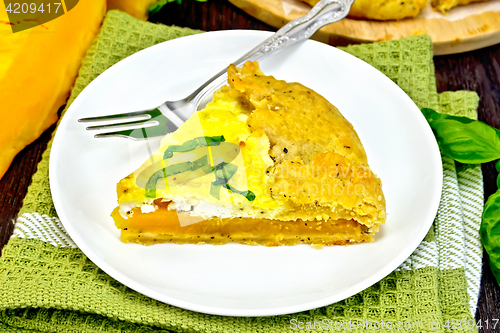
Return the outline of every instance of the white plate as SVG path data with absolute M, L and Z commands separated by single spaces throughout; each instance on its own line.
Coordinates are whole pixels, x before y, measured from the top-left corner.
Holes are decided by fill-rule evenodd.
M 355 127 L 367 152 L 370 165 L 382 180 L 387 203 L 388 220 L 371 244 L 326 247 L 318 251 L 307 245 L 272 248 L 231 244 L 221 246 L 161 244 L 148 247 L 122 243 L 110 215 L 117 202 L 115 189 L 117 182 L 137 168 L 146 158 L 146 144 L 119 138 L 96 139 L 77 118 L 151 108 L 167 100 L 175 100 L 186 96 L 211 76 L 270 35 L 260 31 L 221 31 L 181 38 L 154 46 L 132 55 L 109 69 L 93 81 L 72 104 L 57 130 L 50 157 L 50 183 L 55 206 L 64 227 L 81 250 L 98 266 L 111 276 L 134 290 L 163 302 L 183 308 L 210 314 L 241 316 L 263 316 L 297 312 L 334 303 L 359 292 L 380 280 L 396 268 L 414 251 L 429 229 L 435 216 L 440 198 L 442 182 L 441 160 L 433 134 L 417 107 L 399 87 L 373 67 L 342 51 L 315 41 L 307 41 L 262 61 L 263 72 L 285 80 L 299 82 L 317 91 L 334 104 Z

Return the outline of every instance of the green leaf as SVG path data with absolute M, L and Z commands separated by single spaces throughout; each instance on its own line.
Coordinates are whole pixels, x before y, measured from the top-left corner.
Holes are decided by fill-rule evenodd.
M 222 185 L 219 184 L 215 181 L 211 183 L 210 188 L 210 195 L 214 197 L 218 200 L 220 200 L 220 192 Z
M 221 144 L 221 142 L 225 142 L 224 136 L 218 136 L 208 137 L 202 136 L 204 137 L 198 137 L 188 141 L 180 145 L 173 145 L 168 147 L 164 153 L 164 160 L 172 157 L 174 152 L 186 152 L 191 151 L 198 147 L 217 146 Z
M 438 113 L 432 109 L 424 108 L 422 112 L 426 118 L 434 133 L 442 154 L 462 163 L 477 164 L 489 162 L 500 158 L 500 131 L 480 121 L 464 117 L 452 116 Z
M 245 191 L 241 191 L 228 184 L 226 184 L 226 187 L 234 193 L 237 193 L 245 197 L 248 201 L 252 201 L 255 200 L 256 196 L 255 195 L 252 191 L 249 190 Z
M 490 162 L 500 158 L 500 131 L 482 122 L 468 118 L 452 116 L 438 113 L 431 109 L 421 109 L 434 133 L 442 154 L 462 163 L 475 164 Z M 500 284 L 500 189 L 489 197 L 484 207 L 480 229 L 480 236 L 484 247 L 489 257 L 489 264 L 492 272 L 496 279 L 498 284 Z M 500 171 L 500 160 L 495 164 L 497 171 Z M 497 187 L 500 187 L 500 174 L 497 179 Z
M 480 233 L 481 239 L 484 247 L 489 256 L 490 267 L 496 279 L 498 284 L 500 284 L 500 190 L 498 190 L 488 198 L 483 211 Z
M 225 162 L 221 163 L 215 167 L 215 171 L 216 181 L 220 183 L 222 185 L 226 184 L 236 173 L 238 169 L 238 166 L 234 164 L 228 163 L 223 163 Z
M 500 161 L 499 159 L 495 164 L 496 171 L 499 172 L 498 176 L 497 177 L 497 188 L 500 188 Z
M 216 179 L 215 181 L 211 183 L 210 194 L 219 200 L 219 193 L 222 186 L 223 186 L 232 192 L 239 194 L 245 197 L 249 201 L 253 201 L 256 197 L 254 193 L 249 190 L 245 191 L 239 190 L 227 183 L 236 173 L 239 166 L 229 163 L 225 163 L 223 162 L 216 166 L 214 171 Z
M 162 9 L 166 4 L 174 2 L 177 2 L 177 4 L 181 4 L 182 2 L 182 0 L 160 0 L 155 3 L 149 6 L 148 8 L 149 14 L 153 14 L 156 13 Z M 199 2 L 205 2 L 208 0 L 196 0 Z
M 207 168 L 203 168 L 208 165 L 210 167 L 207 156 L 206 155 L 193 162 L 184 162 L 170 165 L 157 171 L 151 176 L 147 182 L 146 187 L 146 196 L 152 198 L 156 197 L 156 186 L 159 179 L 165 178 L 188 171 L 193 171 L 197 170 L 201 168 L 206 172 Z M 208 168 L 209 173 L 212 168 Z

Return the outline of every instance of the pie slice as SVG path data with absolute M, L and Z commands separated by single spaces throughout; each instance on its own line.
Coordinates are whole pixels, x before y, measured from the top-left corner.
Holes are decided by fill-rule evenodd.
M 315 246 L 348 244 L 373 241 L 374 235 L 385 221 L 385 201 L 380 179 L 370 170 L 365 151 L 353 127 L 332 104 L 312 90 L 298 83 L 288 83 L 263 74 L 255 62 L 247 62 L 240 70 L 231 64 L 228 69 L 228 85 L 215 92 L 213 99 L 203 110 L 196 113 L 176 131 L 167 135 L 162 141 L 161 146 L 140 168 L 120 181 L 117 186 L 118 207 L 111 213 L 116 225 L 121 231 L 121 241 L 147 245 L 162 242 L 223 244 L 231 242 L 253 245 L 273 246 L 306 243 Z

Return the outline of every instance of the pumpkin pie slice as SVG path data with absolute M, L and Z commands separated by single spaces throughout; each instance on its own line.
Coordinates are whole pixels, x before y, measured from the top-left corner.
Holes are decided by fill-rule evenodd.
M 202 110 L 196 113 L 177 130 L 163 138 L 160 148 L 138 169 L 120 181 L 117 186 L 118 207 L 111 213 L 116 225 L 121 231 L 121 241 L 148 245 L 163 242 L 201 244 L 224 244 L 231 242 L 253 245 L 277 246 L 304 243 L 319 247 L 326 245 L 340 245 L 374 241 L 375 234 L 386 219 L 385 202 L 380 179 L 370 169 L 365 151 L 353 127 L 331 103 L 314 91 L 298 83 L 288 83 L 263 74 L 255 62 L 247 62 L 240 70 L 233 65 L 228 67 L 228 84 L 214 93 L 213 100 Z

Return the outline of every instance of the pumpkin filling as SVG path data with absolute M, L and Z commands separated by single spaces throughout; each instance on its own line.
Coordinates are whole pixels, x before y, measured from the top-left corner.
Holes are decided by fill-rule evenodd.
M 301 220 L 291 221 L 285 221 L 244 217 L 240 218 L 213 218 L 187 225 L 181 226 L 179 219 L 197 219 L 185 213 L 179 213 L 175 210 L 167 209 L 171 202 L 162 202 L 158 198 L 154 203 L 158 208 L 153 213 L 142 213 L 140 208 L 133 208 L 127 219 L 122 217 L 117 207 L 112 214 L 117 228 L 121 229 L 121 240 L 126 243 L 131 242 L 147 245 L 165 242 L 182 244 L 187 243 L 195 244 L 199 243 L 220 244 L 225 244 L 229 242 L 236 242 L 249 245 L 263 245 L 267 246 L 292 245 L 303 243 L 313 244 L 317 246 L 328 245 L 344 245 L 352 243 L 369 242 L 373 240 L 373 234 L 378 230 L 378 226 L 370 228 L 355 221 L 346 219 L 322 221 L 305 221 Z

